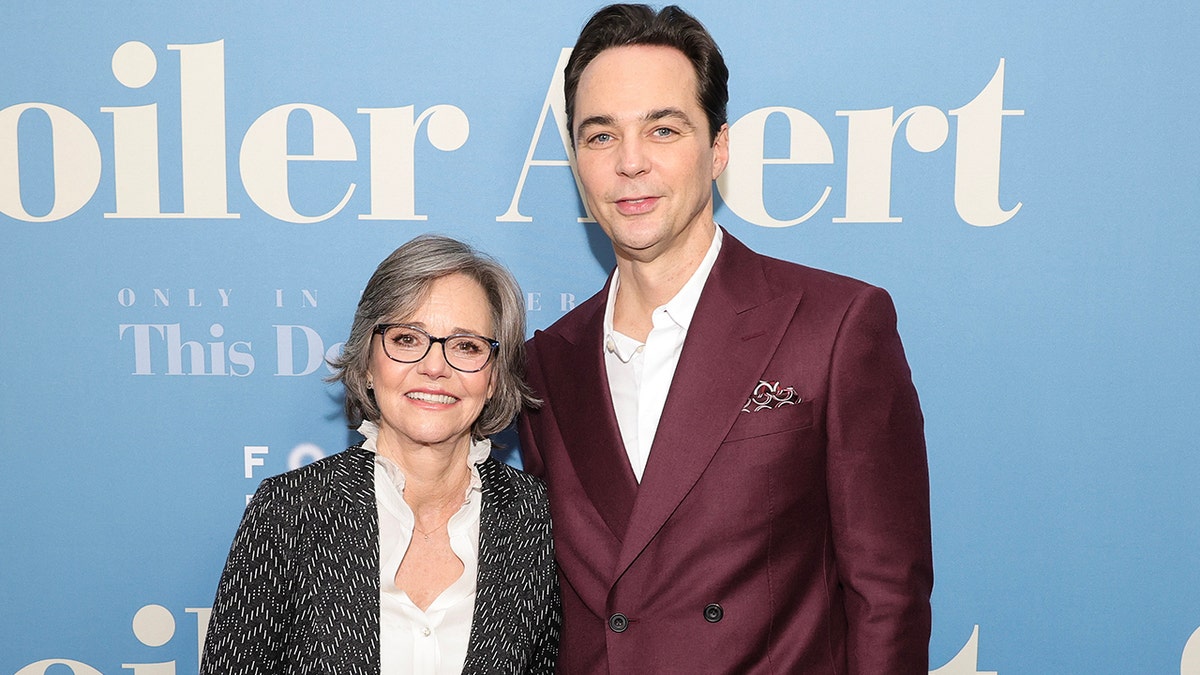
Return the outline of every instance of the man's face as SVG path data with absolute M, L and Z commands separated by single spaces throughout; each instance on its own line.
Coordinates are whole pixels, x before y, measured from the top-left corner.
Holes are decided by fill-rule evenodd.
M 707 248 L 712 234 L 712 183 L 728 162 L 728 130 L 723 125 L 714 143 L 710 143 L 707 119 L 698 101 L 698 82 L 692 65 L 680 51 L 668 47 L 639 45 L 610 48 L 600 53 L 583 71 L 576 91 L 575 110 L 576 159 L 587 205 L 613 243 L 619 256 L 640 261 L 651 261 L 666 253 Z

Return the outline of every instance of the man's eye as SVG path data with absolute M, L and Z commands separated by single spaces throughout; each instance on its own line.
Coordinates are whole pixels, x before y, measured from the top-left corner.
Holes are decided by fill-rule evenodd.
M 612 139 L 612 135 L 605 133 L 601 133 L 593 136 L 589 139 L 589 143 L 594 144 L 602 144 L 610 142 Z
M 669 128 L 660 127 L 655 129 L 653 133 L 656 137 L 665 138 L 671 137 L 675 134 L 674 130 Z

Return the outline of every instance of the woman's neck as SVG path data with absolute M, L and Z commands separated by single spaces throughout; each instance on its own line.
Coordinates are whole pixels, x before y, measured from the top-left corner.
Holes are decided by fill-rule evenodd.
M 376 451 L 396 464 L 404 476 L 404 499 L 417 514 L 421 508 L 431 507 L 438 509 L 447 503 L 461 502 L 470 479 L 468 459 L 471 442 L 469 435 L 444 444 L 428 445 L 403 443 L 390 438 L 382 429 L 376 443 Z

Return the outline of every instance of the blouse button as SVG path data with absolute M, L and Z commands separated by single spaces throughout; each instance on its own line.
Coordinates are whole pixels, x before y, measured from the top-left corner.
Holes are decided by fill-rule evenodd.
M 429 627 L 424 627 L 422 630 L 422 635 L 426 637 L 428 637 L 431 635 L 431 631 Z

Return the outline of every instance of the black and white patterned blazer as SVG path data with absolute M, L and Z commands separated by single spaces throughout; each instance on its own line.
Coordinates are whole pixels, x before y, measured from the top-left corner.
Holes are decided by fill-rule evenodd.
M 249 505 L 236 535 L 216 594 L 202 661 L 201 675 L 317 674 L 380 675 L 379 536 L 374 484 L 374 454 L 356 445 L 343 452 L 263 481 Z M 541 481 L 490 458 L 477 465 L 482 483 L 482 499 L 477 592 L 464 674 L 553 673 L 558 650 L 561 609 L 545 488 Z

